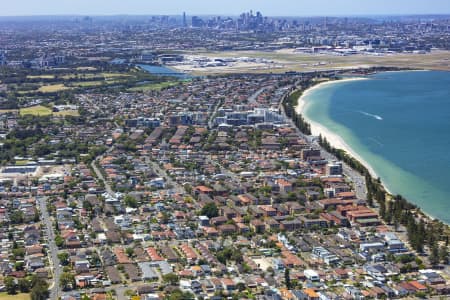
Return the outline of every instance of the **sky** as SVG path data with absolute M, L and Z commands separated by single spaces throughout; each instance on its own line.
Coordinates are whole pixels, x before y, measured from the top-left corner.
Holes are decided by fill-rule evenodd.
M 191 15 L 237 15 L 248 10 L 259 11 L 268 16 L 315 16 L 370 15 L 394 15 L 417 14 L 450 14 L 450 0 L 312 0 L 187 0 L 11 0 L 0 0 L 0 16 L 49 15 L 115 15 L 119 14 L 140 15 L 159 15 L 163 14 L 178 15 L 184 11 Z

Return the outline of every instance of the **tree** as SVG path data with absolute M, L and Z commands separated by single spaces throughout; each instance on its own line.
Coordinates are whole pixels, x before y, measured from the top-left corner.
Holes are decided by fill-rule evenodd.
M 239 284 L 238 282 L 236 286 L 238 290 L 238 291 L 242 292 L 243 291 L 247 288 L 246 287 L 245 283 L 241 282 L 239 282 Z
M 442 263 L 447 264 L 449 263 L 449 259 L 448 250 L 446 246 L 444 245 L 442 245 L 439 251 L 439 259 Z
M 68 290 L 68 289 L 72 288 L 74 281 L 74 275 L 70 273 L 67 272 L 63 272 L 60 277 L 60 285 L 63 290 Z
M 61 247 L 64 245 L 64 239 L 59 235 L 58 234 L 55 238 L 55 242 L 56 246 L 60 248 Z
M 19 224 L 23 223 L 24 217 L 24 213 L 22 211 L 18 210 L 15 210 L 11 213 L 10 218 L 11 223 L 15 224 Z
M 429 259 L 431 265 L 437 265 L 439 262 L 439 250 L 437 246 L 438 245 L 433 245 L 433 247 L 432 247 Z
M 181 290 L 177 289 L 175 289 L 168 295 L 166 299 L 171 300 L 188 300 L 195 299 L 194 295 L 189 292 L 182 292 Z
M 291 289 L 291 285 L 290 274 L 289 268 L 285 268 L 285 274 L 284 272 L 285 280 L 286 288 L 289 289 Z
M 22 271 L 24 268 L 24 263 L 23 261 L 19 261 L 15 263 L 14 266 L 15 270 L 18 271 Z
M 125 249 L 125 251 L 128 257 L 132 257 L 134 254 L 134 249 L 130 247 L 129 247 Z
M 179 281 L 179 277 L 175 274 L 174 273 L 170 273 L 163 276 L 163 281 L 170 284 L 171 285 L 177 285 Z
M 92 206 L 91 202 L 90 202 L 86 200 L 84 200 L 82 204 L 84 209 L 87 211 L 91 211 L 93 210 L 93 206 Z
M 66 252 L 62 252 L 57 255 L 59 260 L 60 260 L 61 264 L 61 265 L 65 266 L 69 264 L 69 257 L 70 257 L 69 253 Z
M 218 209 L 215 203 L 214 202 L 210 202 L 206 204 L 205 205 L 201 211 L 201 215 L 204 215 L 208 217 L 209 218 L 217 217 L 219 213 Z
M 47 299 L 49 294 L 48 289 L 48 285 L 46 281 L 36 276 L 30 281 L 32 281 L 31 298 L 31 300 L 45 300 Z
M 28 279 L 24 278 L 18 280 L 18 289 L 19 289 L 21 293 L 28 293 L 30 290 L 30 281 Z
M 10 276 L 7 276 L 4 280 L 5 289 L 8 294 L 13 295 L 17 293 L 17 286 L 14 278 Z
M 22 259 L 25 255 L 25 248 L 16 248 L 12 250 L 12 253 L 15 258 L 21 257 Z
M 287 200 L 290 201 L 295 201 L 297 198 L 297 196 L 295 192 L 289 192 L 287 195 Z
M 126 195 L 124 198 L 124 203 L 129 207 L 133 208 L 137 208 L 139 205 L 138 206 L 138 201 L 133 197 L 130 195 Z

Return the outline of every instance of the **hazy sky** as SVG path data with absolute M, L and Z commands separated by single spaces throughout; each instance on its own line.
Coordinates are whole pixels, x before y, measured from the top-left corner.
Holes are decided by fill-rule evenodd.
M 387 14 L 391 15 L 406 14 L 450 14 L 450 0 L 179 0 L 178 0 L 1 0 L 0 16 L 29 15 L 43 15 L 70 14 L 93 15 L 134 14 L 144 15 L 159 14 L 180 14 L 184 11 L 189 14 L 236 15 L 247 10 L 261 11 L 264 15 L 273 16 L 347 15 L 368 15 Z

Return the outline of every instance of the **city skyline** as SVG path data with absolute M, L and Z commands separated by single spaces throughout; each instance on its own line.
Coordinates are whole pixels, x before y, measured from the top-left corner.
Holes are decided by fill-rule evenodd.
M 337 1 L 323 0 L 317 0 L 313 4 L 302 0 L 294 2 L 287 0 L 280 0 L 275 7 L 273 1 L 265 0 L 260 1 L 254 0 L 249 0 L 229 5 L 230 2 L 218 1 L 213 5 L 208 0 L 194 0 L 187 2 L 180 0 L 168 0 L 163 3 L 153 3 L 140 0 L 130 0 L 126 2 L 115 0 L 99 0 L 94 2 L 86 0 L 70 1 L 43 0 L 35 3 L 25 0 L 19 0 L 14 2 L 3 4 L 1 16 L 55 15 L 178 15 L 184 11 L 190 15 L 237 15 L 244 11 L 254 10 L 263 12 L 266 16 L 322 16 L 327 15 L 331 16 L 376 15 L 410 15 L 433 14 L 450 14 L 450 6 L 446 0 L 433 0 L 425 2 L 418 0 L 402 0 L 394 1 L 382 0 L 356 4 L 350 0 Z

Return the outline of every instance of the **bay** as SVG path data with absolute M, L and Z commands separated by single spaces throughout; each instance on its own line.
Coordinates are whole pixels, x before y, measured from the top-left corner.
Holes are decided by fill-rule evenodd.
M 428 214 L 450 224 L 450 72 L 428 71 L 408 71 L 380 73 L 370 76 L 368 80 L 348 81 L 325 85 L 313 90 L 305 96 L 306 104 L 302 112 L 306 119 L 318 123 L 337 135 L 372 168 L 391 192 L 395 194 L 400 194 L 423 209 Z

